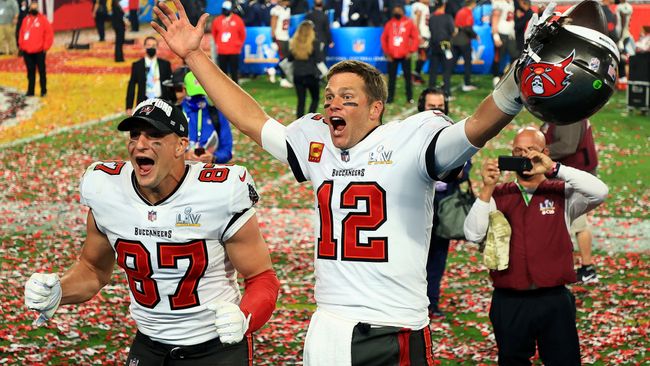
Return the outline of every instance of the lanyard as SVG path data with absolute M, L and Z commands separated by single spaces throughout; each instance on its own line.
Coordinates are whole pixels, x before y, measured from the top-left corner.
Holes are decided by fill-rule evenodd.
M 34 28 L 35 23 L 38 21 L 38 17 L 36 16 L 30 16 L 25 19 L 26 20 L 31 20 L 31 22 L 29 24 L 29 28 L 25 30 L 24 34 L 27 38 L 28 36 L 33 28 Z
M 199 109 L 198 112 L 197 131 L 197 143 L 199 144 L 201 143 L 201 139 L 202 121 L 202 109 Z
M 197 139 L 196 144 L 199 145 L 201 144 L 201 140 L 202 120 L 202 109 L 199 109 L 198 112 L 197 119 L 198 117 L 197 124 Z M 183 112 L 187 120 L 189 121 L 189 117 L 185 111 L 184 109 Z
M 526 205 L 528 207 L 532 197 L 532 194 L 529 194 L 521 184 L 517 181 L 515 182 L 521 193 L 523 198 Z

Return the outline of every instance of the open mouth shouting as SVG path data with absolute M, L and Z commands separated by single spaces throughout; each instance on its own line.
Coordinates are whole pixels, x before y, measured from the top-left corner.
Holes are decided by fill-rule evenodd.
M 136 169 L 136 173 L 141 176 L 145 176 L 149 174 L 152 170 L 154 166 L 155 162 L 154 160 L 148 157 L 141 156 L 135 158 L 136 167 L 133 167 Z
M 339 137 L 343 135 L 343 132 L 347 124 L 345 120 L 342 118 L 337 116 L 334 116 L 330 117 L 330 123 L 332 127 L 334 137 Z

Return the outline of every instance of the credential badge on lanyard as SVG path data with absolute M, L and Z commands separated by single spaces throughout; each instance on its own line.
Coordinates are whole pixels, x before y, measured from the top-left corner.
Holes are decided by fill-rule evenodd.
M 37 21 L 38 23 L 38 20 L 34 20 L 30 25 L 28 30 L 26 30 L 23 37 L 25 41 L 29 39 L 31 30 L 34 26 L 34 25 L 38 26 Z

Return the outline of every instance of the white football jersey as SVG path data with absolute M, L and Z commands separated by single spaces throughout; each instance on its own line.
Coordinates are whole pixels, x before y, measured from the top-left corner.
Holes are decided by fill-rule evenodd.
M 333 145 L 328 127 L 320 114 L 308 114 L 287 127 L 287 139 L 289 146 L 289 163 L 298 181 L 312 180 L 315 191 L 315 228 L 316 246 L 315 250 L 316 300 L 319 307 L 348 319 L 379 325 L 386 325 L 420 329 L 428 324 L 426 286 L 426 267 L 433 214 L 434 180 L 429 172 L 433 172 L 433 162 L 425 158 L 427 150 L 434 151 L 434 138 L 449 122 L 429 110 L 398 122 L 380 125 L 350 150 L 342 151 Z
M 277 21 L 275 29 L 275 35 L 277 40 L 282 41 L 287 41 L 290 39 L 289 34 L 290 19 L 291 15 L 291 10 L 289 7 L 285 8 L 281 5 L 277 5 L 271 9 L 270 14 L 272 16 L 277 16 Z
M 92 210 L 98 230 L 107 236 L 116 254 L 117 263 L 125 272 L 129 287 L 131 299 L 130 311 L 140 331 L 153 339 L 167 344 L 184 345 L 198 344 L 217 337 L 214 312 L 206 309 L 205 305 L 216 299 L 239 304 L 240 296 L 236 272 L 225 251 L 224 244 L 251 218 L 255 211 L 253 207 L 258 198 L 252 179 L 244 167 L 187 162 L 185 175 L 177 188 L 169 197 L 153 205 L 142 198 L 136 188 L 131 162 L 96 162 L 87 169 L 81 181 L 81 202 Z
M 500 14 L 499 21 L 497 25 L 497 30 L 499 34 L 504 34 L 513 37 L 515 36 L 514 21 L 515 13 L 514 15 L 515 9 L 514 2 L 507 0 L 496 0 L 492 2 L 493 10 L 500 10 Z
M 420 37 L 428 39 L 431 35 L 429 25 L 430 9 L 426 4 L 416 1 L 411 6 L 411 10 L 412 18 L 415 23 L 416 19 L 416 12 L 420 12 L 421 15 L 418 24 L 415 24 L 418 30 Z

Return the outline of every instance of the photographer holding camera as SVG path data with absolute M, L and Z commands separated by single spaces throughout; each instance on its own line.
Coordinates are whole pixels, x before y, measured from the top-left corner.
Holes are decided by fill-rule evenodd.
M 600 180 L 591 174 L 554 162 L 549 158 L 544 135 L 538 130 L 530 127 L 519 130 L 513 142 L 512 157 L 500 159 L 501 167 L 489 158 L 480 170 L 484 185 L 465 221 L 464 230 L 468 240 L 478 243 L 484 240 L 488 231 L 490 213 L 499 210 L 512 228 L 509 240 L 509 256 L 506 269 L 489 271 L 494 289 L 489 314 L 498 348 L 499 364 L 511 365 L 530 364 L 529 360 L 535 353 L 537 344 L 542 362 L 548 365 L 561 364 L 580 365 L 580 349 L 575 320 L 575 298 L 565 285 L 576 282 L 576 274 L 573 268 L 572 246 L 569 226 L 574 219 L 600 205 L 608 195 L 608 187 Z M 514 182 L 496 184 L 503 169 L 515 170 L 517 178 Z M 525 171 L 524 162 L 531 169 Z M 511 164 L 519 160 L 522 164 Z

